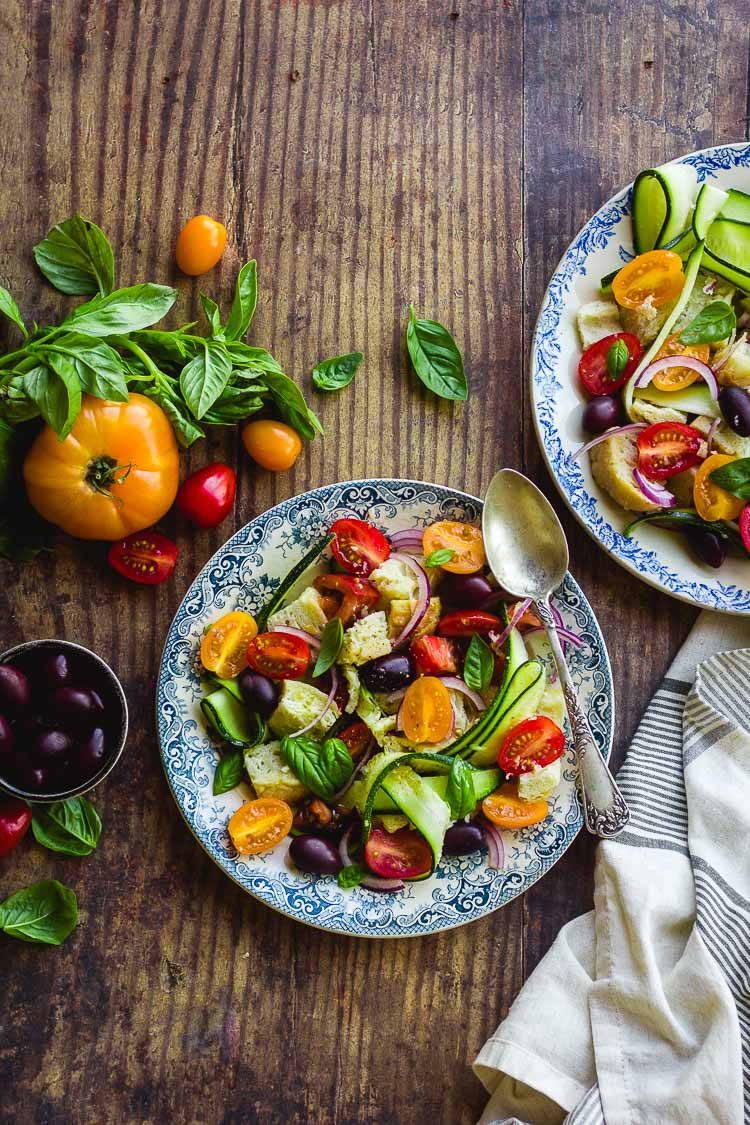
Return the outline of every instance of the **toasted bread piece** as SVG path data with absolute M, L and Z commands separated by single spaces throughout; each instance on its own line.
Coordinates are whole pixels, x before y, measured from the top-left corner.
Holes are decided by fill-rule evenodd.
M 590 461 L 592 473 L 597 484 L 607 492 L 621 507 L 631 511 L 650 511 L 660 507 L 649 501 L 636 485 L 633 476 L 633 470 L 637 462 L 637 447 L 635 439 L 630 433 L 615 435 L 596 446 L 590 452 Z
M 643 422 L 650 424 L 665 422 L 676 422 L 685 423 L 687 419 L 687 413 L 666 407 L 658 406 L 641 399 L 634 398 L 630 410 L 631 419 L 635 422 Z
M 716 429 L 712 441 L 712 451 L 718 453 L 740 457 L 750 457 L 750 438 L 743 437 L 735 433 L 722 419 Z M 698 416 L 692 421 L 691 425 L 702 433 L 707 434 L 714 420 L 704 416 Z

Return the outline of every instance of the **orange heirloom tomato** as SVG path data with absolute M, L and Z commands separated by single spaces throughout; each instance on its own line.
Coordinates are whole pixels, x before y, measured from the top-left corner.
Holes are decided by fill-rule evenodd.
M 248 643 L 257 635 L 257 625 L 254 618 L 248 613 L 241 611 L 233 611 L 223 616 L 210 627 L 202 638 L 200 649 L 201 662 L 205 668 L 223 679 L 230 679 L 235 677 L 246 668 L 248 663 L 246 655 Z
M 682 271 L 682 262 L 678 254 L 664 250 L 653 250 L 637 256 L 617 273 L 612 283 L 612 292 L 618 304 L 623 307 L 633 309 L 640 308 L 650 297 L 653 307 L 658 308 L 678 296 L 684 286 L 684 275 Z
M 214 267 L 222 256 L 227 240 L 227 230 L 222 224 L 206 215 L 197 215 L 190 219 L 181 230 L 176 243 L 176 256 L 177 264 L 181 271 L 190 276 L 196 276 L 206 273 Z
M 735 460 L 733 456 L 718 454 L 713 454 L 704 461 L 697 471 L 693 488 L 694 505 L 700 517 L 707 521 L 728 520 L 736 520 L 745 506 L 745 502 L 714 483 L 709 477 L 712 472 Z
M 483 800 L 482 805 L 483 814 L 494 824 L 504 829 L 518 829 L 542 821 L 548 815 L 548 803 L 544 798 L 526 802 L 518 796 L 517 787 L 513 782 L 507 782 Z
M 657 389 L 668 392 L 675 392 L 686 388 L 700 378 L 699 373 L 687 367 L 682 367 L 675 365 L 657 373 L 653 376 L 652 383 Z M 706 344 L 685 345 L 680 342 L 678 333 L 668 338 L 654 358 L 656 360 L 679 354 L 693 357 L 703 362 L 708 363 L 710 355 L 710 346 Z
M 172 427 L 161 408 L 143 395 L 131 393 L 128 403 L 107 402 L 87 395 L 83 396 L 81 411 L 67 438 L 61 442 L 48 424 L 36 437 L 22 467 L 29 500 L 39 514 L 72 536 L 84 539 L 116 541 L 153 525 L 169 510 L 176 496 L 179 482 L 179 454 Z
M 486 559 L 481 530 L 469 524 L 456 521 L 441 521 L 426 528 L 423 537 L 423 549 L 425 558 L 438 550 L 451 550 L 455 553 L 449 561 L 441 565 L 441 569 L 449 573 L 468 574 L 477 572 L 485 565 Z
M 302 449 L 302 442 L 297 432 L 287 424 L 270 419 L 262 419 L 246 423 L 242 431 L 242 439 L 247 453 L 263 468 L 273 471 L 287 470 L 294 465 Z
M 287 836 L 292 828 L 293 816 L 292 810 L 285 801 L 275 798 L 260 798 L 244 803 L 232 816 L 228 825 L 229 834 L 234 846 L 239 853 L 246 855 L 255 855 L 271 849 Z
M 402 707 L 402 719 L 404 735 L 413 743 L 438 743 L 447 738 L 453 727 L 453 710 L 449 691 L 438 677 L 423 676 L 413 682 L 408 688 L 404 697 Z

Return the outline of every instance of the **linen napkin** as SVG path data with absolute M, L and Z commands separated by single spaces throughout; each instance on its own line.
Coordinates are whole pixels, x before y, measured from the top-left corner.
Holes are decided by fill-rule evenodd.
M 735 1125 L 750 1120 L 750 622 L 706 612 L 701 615 L 645 713 L 617 780 L 632 812 L 626 833 L 597 847 L 594 910 L 566 925 L 519 995 L 506 1018 L 475 1059 L 474 1070 L 491 1095 L 479 1125 Z

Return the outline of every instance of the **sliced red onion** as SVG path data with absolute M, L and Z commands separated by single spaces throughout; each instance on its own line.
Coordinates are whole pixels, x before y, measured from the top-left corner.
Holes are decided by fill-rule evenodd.
M 405 529 L 397 532 L 390 536 L 390 541 L 393 548 L 398 552 L 407 550 L 417 552 L 421 555 L 423 551 L 423 532 L 419 529 Z
M 351 823 L 342 836 L 339 842 L 339 854 L 343 866 L 351 866 L 353 861 L 351 859 L 348 848 L 354 826 Z
M 393 892 L 403 890 L 404 882 L 398 879 L 387 879 L 372 874 L 363 879 L 360 885 L 370 890 L 381 892 Z M 342 837 L 339 846 L 339 854 L 344 867 L 352 866 L 352 862 L 348 848 L 353 828 L 351 824 Z
M 287 633 L 303 639 L 311 647 L 316 649 L 320 647 L 320 640 L 310 633 L 306 631 L 293 627 L 285 626 L 273 626 L 270 631 L 278 633 Z
M 692 356 L 681 354 L 676 354 L 653 361 L 642 371 L 635 381 L 634 388 L 643 388 L 649 385 L 655 374 L 673 367 L 688 368 L 697 372 L 705 381 L 713 398 L 717 398 L 719 391 L 718 383 L 713 369 L 706 363 Z
M 491 642 L 496 648 L 500 648 L 504 643 L 517 623 L 532 603 L 533 599 L 528 598 L 518 603 L 510 619 L 508 624 L 501 633 L 489 632 L 489 638 Z
M 300 730 L 294 733 L 294 737 L 304 734 L 315 726 L 326 715 L 333 703 L 339 682 L 339 676 L 337 668 L 334 664 L 330 670 L 331 682 L 331 686 L 325 703 L 319 714 L 304 727 Z
M 561 613 L 554 603 L 550 602 L 550 610 L 558 628 L 565 628 L 564 620 Z
M 712 444 L 721 418 L 716 417 L 713 420 L 706 435 L 706 456 L 710 456 L 712 451 Z
M 557 626 L 557 631 L 558 635 L 562 641 L 571 643 L 575 647 L 581 647 L 584 643 L 583 639 L 576 633 L 564 626 Z M 527 636 L 537 633 L 547 633 L 543 626 L 529 628 L 524 635 Z M 551 675 L 549 678 L 552 679 Z
M 611 428 L 587 442 L 576 450 L 571 456 L 572 461 L 578 460 L 585 453 L 603 441 L 618 435 L 642 430 L 646 428 L 647 423 L 630 423 L 623 426 Z
M 355 765 L 352 773 L 349 779 L 343 787 L 334 795 L 333 799 L 334 803 L 338 803 L 347 792 L 364 766 L 369 760 L 374 752 L 376 744 L 373 737 L 369 747 Z
M 717 278 L 712 278 L 703 286 L 703 293 L 709 295 L 713 294 L 717 282 Z
M 418 594 L 415 608 L 409 621 L 401 633 L 392 643 L 392 648 L 395 650 L 405 643 L 423 619 L 429 607 L 431 589 L 429 580 L 423 567 L 411 556 L 401 553 L 394 553 L 389 557 L 404 563 L 412 569 L 418 581 Z
M 493 824 L 485 817 L 481 817 L 478 822 L 482 832 L 488 851 L 487 867 L 497 870 L 502 870 L 505 860 L 505 851 L 502 837 L 497 827 Z
M 714 373 L 718 373 L 731 357 L 734 353 L 747 339 L 747 332 L 743 332 L 728 349 L 726 353 L 718 363 L 713 368 Z
M 633 476 L 636 484 L 644 496 L 651 502 L 661 507 L 671 507 L 676 506 L 677 502 L 676 497 L 663 485 L 659 482 L 648 480 L 636 466 L 633 470 Z
M 463 694 L 467 696 L 471 701 L 476 709 L 481 712 L 486 709 L 486 704 L 480 695 L 469 687 L 462 678 L 454 676 L 440 676 L 439 678 L 445 687 Z

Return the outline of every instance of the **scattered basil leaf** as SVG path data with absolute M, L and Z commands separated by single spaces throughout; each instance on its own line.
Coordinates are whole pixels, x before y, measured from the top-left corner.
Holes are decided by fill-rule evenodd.
M 451 549 L 437 549 L 425 558 L 425 567 L 432 568 L 442 566 L 449 562 L 455 556 L 455 551 Z
M 0 285 L 0 312 L 15 323 L 19 327 L 25 338 L 28 338 L 28 332 L 21 316 L 20 311 L 14 299 L 8 290 Z
M 356 862 L 344 867 L 337 873 L 337 882 L 339 886 L 345 889 L 354 887 L 360 884 L 371 874 L 368 868 L 364 864 Z
M 750 502 L 750 457 L 744 457 L 736 460 L 712 471 L 708 477 L 715 484 L 743 500 Z
M 231 362 L 222 342 L 204 341 L 203 351 L 198 353 L 183 369 L 180 378 L 180 386 L 186 402 L 196 418 L 200 420 L 220 396 L 231 377 Z
M 66 939 L 75 927 L 78 919 L 77 902 L 74 892 L 55 880 L 44 880 L 16 892 L 0 903 L 0 930 L 12 937 L 31 943 L 59 945 Z
M 324 430 L 320 421 L 307 404 L 298 386 L 285 373 L 267 368 L 263 372 L 272 399 L 282 417 L 303 437 L 312 441 L 317 434 L 323 434 Z
M 243 266 L 239 273 L 236 284 L 234 299 L 224 331 L 224 335 L 227 340 L 238 340 L 245 337 L 255 312 L 257 301 L 257 268 L 255 260 L 251 260 Z
M 462 356 L 450 332 L 439 322 L 417 318 L 411 305 L 406 334 L 407 347 L 415 370 L 422 382 L 432 391 L 440 397 L 451 400 L 465 400 L 468 396 L 468 383 L 465 375 Z
M 95 224 L 76 213 L 68 219 L 52 228 L 47 237 L 33 248 L 34 258 L 40 270 L 57 289 L 69 295 L 81 295 L 98 293 L 103 297 L 114 289 L 114 259 L 111 245 L 101 229 Z
M 364 357 L 362 352 L 355 352 L 321 361 L 312 370 L 312 382 L 319 390 L 331 392 L 346 388 L 352 381 L 354 376 Z
M 328 738 L 322 743 L 305 735 L 287 736 L 281 741 L 281 753 L 287 764 L 300 781 L 315 794 L 324 799 L 331 799 L 338 790 L 349 780 L 354 768 L 352 758 L 344 742 L 337 738 Z
M 472 776 L 472 770 L 468 763 L 460 758 L 454 758 L 448 777 L 445 800 L 449 807 L 452 820 L 461 820 L 472 812 L 476 804 L 476 800 Z
M 32 831 L 37 842 L 51 850 L 69 855 L 84 856 L 91 854 L 96 847 L 101 834 L 102 824 L 94 806 L 84 797 L 75 797 L 63 802 L 58 802 L 48 805 L 38 805 L 34 807 L 32 818 Z
M 317 678 L 329 670 L 335 663 L 343 646 L 344 636 L 343 624 L 340 618 L 335 617 L 328 621 L 322 635 L 320 649 L 313 670 L 313 678 Z
M 223 755 L 220 760 L 214 775 L 213 788 L 213 795 L 220 795 L 233 789 L 242 782 L 244 770 L 244 763 L 243 750 L 235 749 Z
M 606 363 L 608 378 L 613 381 L 617 380 L 625 369 L 629 359 L 629 353 L 627 345 L 624 340 L 618 338 L 609 348 L 606 355 Z
M 116 290 L 105 296 L 98 296 L 74 309 L 63 321 L 61 326 L 73 328 L 79 332 L 103 337 L 147 328 L 164 317 L 173 305 L 177 294 L 175 288 L 151 283 L 145 283 Z
M 216 301 L 202 293 L 199 296 L 202 308 L 211 328 L 211 334 L 215 339 L 221 332 L 221 324 L 220 311 Z
M 466 683 L 472 690 L 482 693 L 486 691 L 491 682 L 494 670 L 494 657 L 492 651 L 479 635 L 475 633 L 470 639 L 464 660 L 463 677 Z
M 81 389 L 75 370 L 66 357 L 56 356 L 54 370 L 41 365 L 26 373 L 24 377 L 24 387 L 29 397 L 36 403 L 43 418 L 53 429 L 61 441 L 68 435 L 80 411 L 81 399 Z
M 696 316 L 682 331 L 679 336 L 680 342 L 686 345 L 693 345 L 707 343 L 714 343 L 728 338 L 736 327 L 736 316 L 732 307 L 725 301 L 717 300 L 704 307 Z

